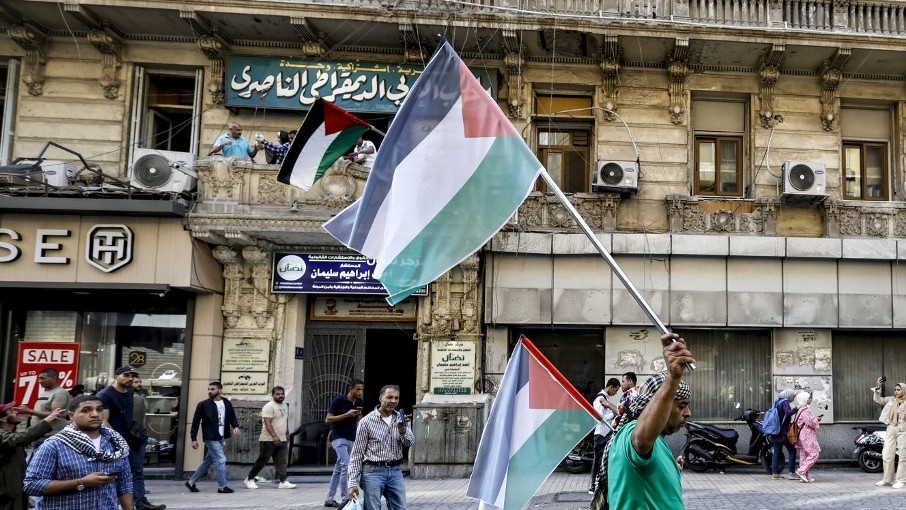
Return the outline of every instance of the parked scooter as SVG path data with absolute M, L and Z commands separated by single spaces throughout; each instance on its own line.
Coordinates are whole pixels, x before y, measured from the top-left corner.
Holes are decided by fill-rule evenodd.
M 854 441 L 856 447 L 851 456 L 857 460 L 859 465 L 865 472 L 872 473 L 881 472 L 883 468 L 882 455 L 882 451 L 885 441 L 885 427 L 882 425 L 865 425 L 867 426 L 852 427 L 853 430 L 858 430 L 859 432 Z
M 594 460 L 594 437 L 592 432 L 576 445 L 572 450 L 561 462 L 559 466 L 563 468 L 567 472 L 576 474 L 590 471 Z
M 757 465 L 760 461 L 767 471 L 771 472 L 772 446 L 762 429 L 762 422 L 755 419 L 761 411 L 748 408 L 736 421 L 746 421 L 750 429 L 751 435 L 747 451 L 743 453 L 736 452 L 739 433 L 735 430 L 690 421 L 685 424 L 688 434 L 683 450 L 686 466 L 697 472 L 703 472 L 713 467 L 722 471 L 729 465 Z

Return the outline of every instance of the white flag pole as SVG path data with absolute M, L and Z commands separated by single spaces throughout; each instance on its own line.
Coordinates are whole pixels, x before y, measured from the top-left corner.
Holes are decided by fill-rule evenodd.
M 547 171 L 543 168 L 540 176 L 570 214 L 598 252 L 604 259 L 633 298 L 662 335 L 671 333 L 666 327 L 610 254 L 593 232 Z M 694 371 L 696 367 L 692 362 L 686 365 L 687 371 Z

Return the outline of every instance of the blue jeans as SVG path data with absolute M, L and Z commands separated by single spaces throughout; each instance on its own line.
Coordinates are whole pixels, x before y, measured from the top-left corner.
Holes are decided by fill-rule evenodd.
M 328 500 L 332 499 L 338 488 L 340 492 L 341 500 L 345 500 L 348 493 L 347 482 L 347 470 L 350 453 L 354 443 L 348 439 L 338 438 L 330 441 L 337 455 L 337 460 L 335 464 L 329 484 L 329 488 L 327 496 Z
M 146 448 L 146 444 L 138 448 L 130 448 L 130 452 L 128 459 L 133 480 L 133 498 L 136 503 L 146 497 L 145 486 L 143 474 L 143 467 Z
M 795 473 L 796 459 L 796 447 L 786 441 L 782 443 L 773 443 L 772 469 L 772 473 L 777 474 L 781 473 L 783 469 L 779 462 L 779 458 L 782 452 L 782 447 L 786 446 L 788 460 L 789 470 L 790 473 Z
M 190 484 L 194 484 L 206 474 L 212 465 L 214 466 L 219 488 L 227 487 L 226 464 L 226 459 L 224 451 L 224 440 L 213 441 L 204 440 L 206 451 L 204 458 L 201 464 L 189 480 Z
M 381 510 L 381 496 L 386 499 L 388 510 L 406 510 L 406 495 L 402 472 L 400 466 L 388 467 L 364 464 L 362 470 L 360 488 L 364 493 L 363 504 L 363 510 Z

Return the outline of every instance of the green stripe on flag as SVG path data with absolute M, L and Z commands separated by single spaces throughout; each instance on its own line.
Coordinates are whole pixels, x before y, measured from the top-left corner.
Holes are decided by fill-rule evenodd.
M 325 152 L 314 177 L 313 183 L 318 181 L 323 175 L 338 159 L 346 154 L 349 150 L 368 129 L 362 126 L 354 125 L 338 133 Z

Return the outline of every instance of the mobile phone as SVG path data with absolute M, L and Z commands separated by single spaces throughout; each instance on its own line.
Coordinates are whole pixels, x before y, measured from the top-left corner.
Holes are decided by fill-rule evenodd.
M 118 471 L 108 471 L 104 473 L 106 474 L 104 475 L 112 477 L 116 477 L 120 476 L 121 473 Z
M 398 412 L 399 420 L 401 423 L 406 424 L 407 420 L 405 413 L 403 409 L 398 409 L 397 412 Z
M 885 381 L 886 383 L 886 377 L 882 375 L 880 378 L 880 382 L 884 383 Z

